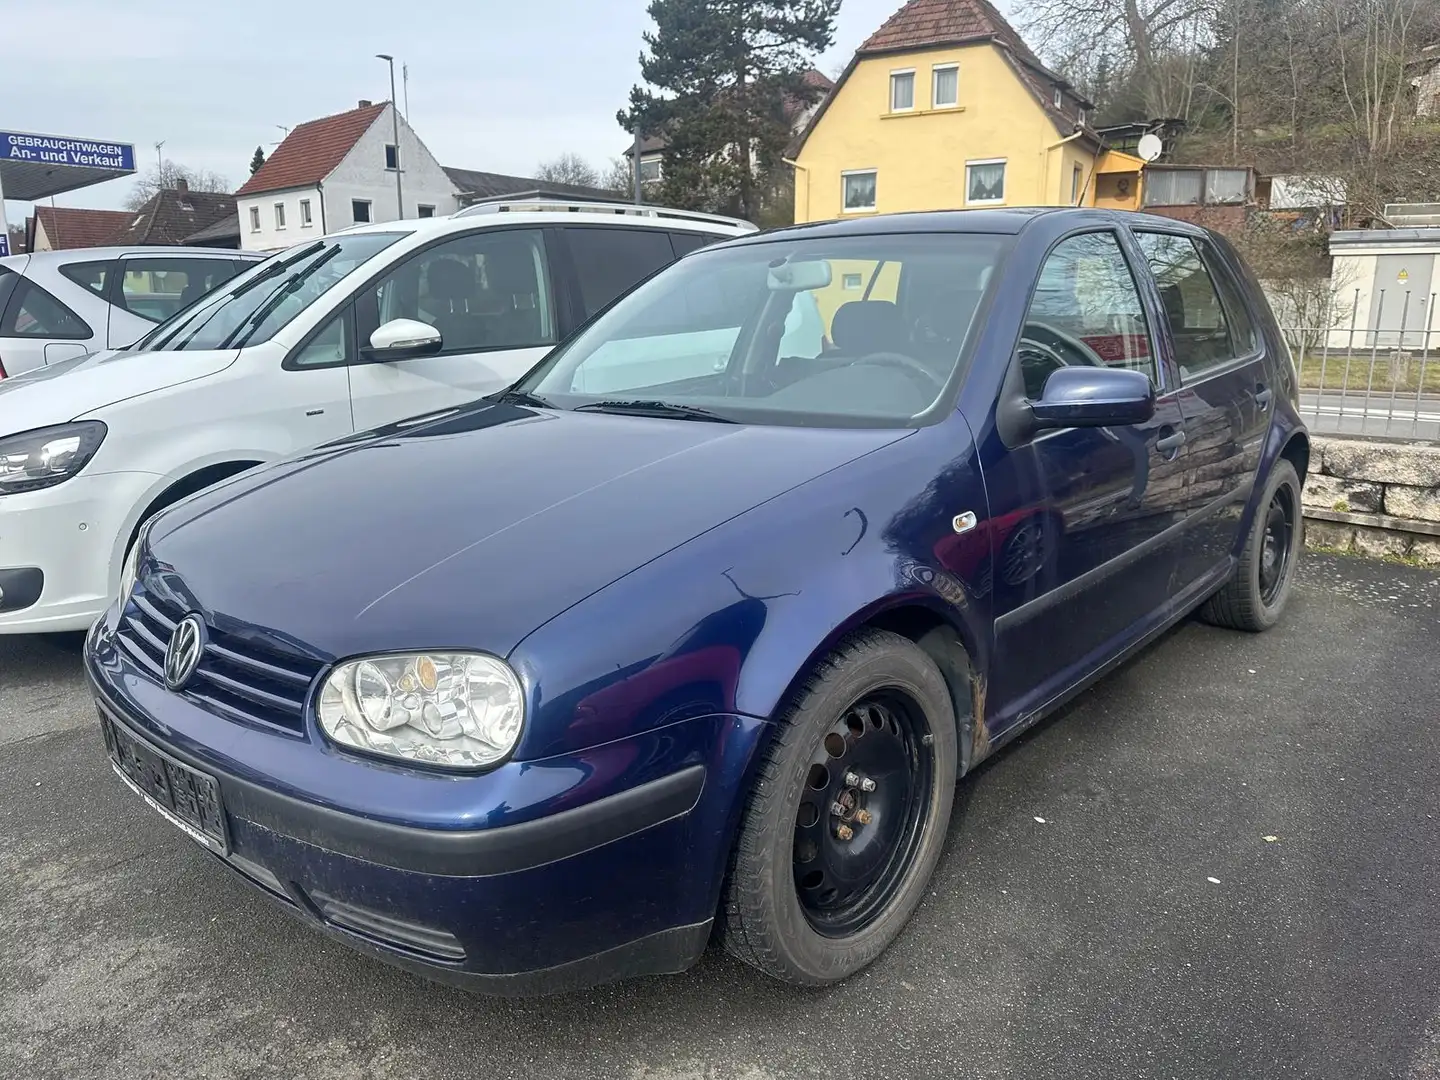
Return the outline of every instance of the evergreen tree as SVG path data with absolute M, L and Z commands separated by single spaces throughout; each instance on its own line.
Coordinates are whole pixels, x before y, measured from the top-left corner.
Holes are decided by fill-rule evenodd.
M 251 160 L 249 169 L 252 176 L 263 166 L 266 160 L 262 147 L 257 146 Z
M 781 159 L 792 136 L 789 118 L 798 107 L 812 103 L 821 92 L 803 81 L 814 55 L 830 45 L 841 0 L 652 0 L 648 10 L 656 28 L 643 36 L 648 51 L 641 56 L 641 75 L 647 85 L 632 88 L 629 108 L 617 116 L 626 131 L 666 135 L 661 198 L 670 205 L 732 213 L 754 221 L 761 217 L 768 191 L 774 190 L 783 167 Z

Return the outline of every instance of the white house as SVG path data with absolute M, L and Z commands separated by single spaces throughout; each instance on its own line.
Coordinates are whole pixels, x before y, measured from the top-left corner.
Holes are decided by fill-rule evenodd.
M 235 193 L 242 249 L 276 251 L 313 236 L 332 233 L 359 223 L 447 215 L 474 202 L 506 197 L 541 196 L 593 201 L 615 199 L 615 193 L 515 176 L 442 167 L 403 118 L 395 115 L 388 103 L 361 101 L 356 109 L 301 124 L 292 129 L 261 168 Z M 397 168 L 404 210 L 397 213 Z M 393 127 L 398 119 L 398 148 Z
M 391 104 L 361 101 L 356 109 L 304 123 L 292 129 L 261 168 L 236 193 L 242 249 L 272 250 L 358 223 L 443 215 L 454 212 L 459 206 L 455 185 L 404 118 L 398 117 L 398 147 Z M 397 206 L 397 170 L 404 207 Z

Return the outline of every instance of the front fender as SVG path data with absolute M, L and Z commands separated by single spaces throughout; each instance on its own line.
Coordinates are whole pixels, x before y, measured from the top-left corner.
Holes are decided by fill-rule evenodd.
M 799 679 L 849 631 L 899 608 L 917 609 L 953 628 L 977 669 L 987 666 L 989 637 L 988 558 L 942 561 L 954 514 L 971 508 L 984 523 L 985 500 L 968 433 L 958 415 L 823 475 L 702 535 L 603 588 L 526 637 L 509 656 L 531 690 L 535 708 L 516 755 L 529 760 L 568 752 L 706 713 L 735 713 L 767 720 L 774 717 Z

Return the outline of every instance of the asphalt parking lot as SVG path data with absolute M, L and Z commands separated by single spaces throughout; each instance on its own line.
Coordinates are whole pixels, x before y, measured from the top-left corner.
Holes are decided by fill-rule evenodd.
M 1440 1077 L 1440 574 L 1406 567 L 1311 555 L 1284 624 L 1258 638 L 1187 624 L 993 760 L 963 785 L 933 893 L 897 945 L 863 976 L 823 993 L 788 990 L 714 951 L 692 972 L 539 1001 L 489 1000 L 425 983 L 311 934 L 240 883 L 122 788 L 106 766 L 73 645 L 0 637 L 0 1077 L 26 1078 L 151 1077 L 337 1078 L 564 1077 L 636 1080 L 776 1080 L 794 1077 Z

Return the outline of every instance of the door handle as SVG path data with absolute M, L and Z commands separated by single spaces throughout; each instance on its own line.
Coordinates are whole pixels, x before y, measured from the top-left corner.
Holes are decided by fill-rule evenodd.
M 1168 457 L 1173 457 L 1173 451 L 1177 451 L 1186 441 L 1186 433 L 1181 429 L 1177 429 L 1157 439 L 1155 445 L 1156 450 Z
M 1255 401 L 1257 405 L 1262 412 L 1268 410 L 1273 399 L 1273 391 L 1268 387 L 1263 384 L 1257 384 L 1255 395 Z

